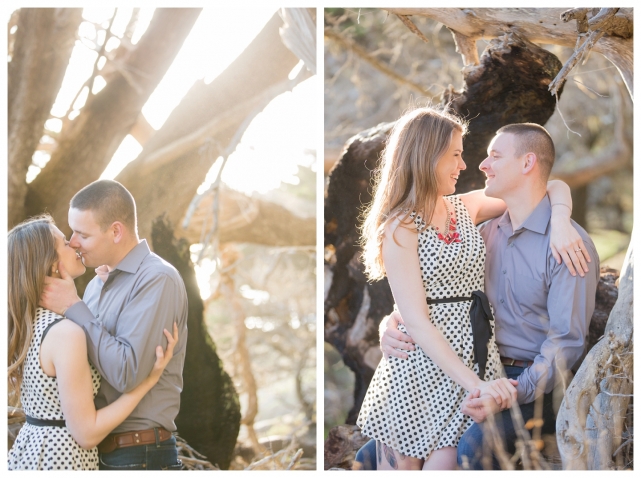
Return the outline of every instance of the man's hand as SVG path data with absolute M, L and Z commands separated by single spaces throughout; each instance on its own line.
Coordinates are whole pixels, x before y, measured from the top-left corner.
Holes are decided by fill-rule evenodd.
M 58 264 L 58 268 L 61 278 L 45 277 L 45 286 L 39 301 L 39 305 L 60 315 L 64 315 L 67 309 L 81 300 L 78 296 L 76 288 L 72 277 L 66 271 L 61 261 Z
M 414 341 L 409 335 L 403 333 L 397 329 L 398 323 L 403 323 L 400 313 L 395 310 L 391 315 L 384 317 L 379 326 L 380 347 L 386 360 L 391 356 L 403 359 L 407 359 L 409 355 L 401 350 L 415 350 Z
M 490 395 L 481 395 L 481 391 L 478 389 L 474 389 L 464 400 L 461 407 L 461 412 L 471 417 L 476 423 L 483 423 L 489 415 L 498 413 L 500 408 L 495 399 Z

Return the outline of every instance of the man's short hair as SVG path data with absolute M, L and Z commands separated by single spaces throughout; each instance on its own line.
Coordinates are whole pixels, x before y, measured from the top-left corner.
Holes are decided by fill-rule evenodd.
M 555 149 L 553 141 L 549 133 L 543 126 L 533 123 L 517 123 L 507 125 L 499 129 L 496 134 L 507 133 L 517 136 L 518 140 L 515 145 L 515 152 L 516 156 L 521 156 L 532 151 L 537 157 L 541 173 L 542 179 L 547 182 L 554 164 L 555 156 Z
M 121 222 L 129 230 L 135 234 L 137 230 L 136 207 L 134 199 L 130 192 L 119 182 L 112 180 L 97 180 L 83 188 L 74 195 L 70 202 L 70 207 L 83 211 L 89 210 L 93 212 L 94 216 L 102 231 L 104 231 L 116 221 Z

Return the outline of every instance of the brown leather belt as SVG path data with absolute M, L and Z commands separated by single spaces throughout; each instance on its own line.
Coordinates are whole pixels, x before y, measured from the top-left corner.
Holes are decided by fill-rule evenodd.
M 519 367 L 526 368 L 532 365 L 534 361 L 531 361 L 517 360 L 501 356 L 500 358 L 503 365 L 514 366 Z
M 117 449 L 141 445 L 156 444 L 156 434 L 157 432 L 159 442 L 167 440 L 172 437 L 172 433 L 163 428 L 156 428 L 152 429 L 138 431 L 134 431 L 108 435 L 98 446 L 99 453 L 110 453 Z

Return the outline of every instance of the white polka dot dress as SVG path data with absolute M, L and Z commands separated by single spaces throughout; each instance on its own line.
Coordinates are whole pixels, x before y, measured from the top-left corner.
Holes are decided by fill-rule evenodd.
M 8 456 L 8 469 L 13 470 L 98 470 L 98 449 L 85 450 L 75 441 L 66 427 L 47 426 L 43 427 L 24 423 Z M 34 418 L 46 420 L 64 420 L 59 397 L 56 377 L 48 377 L 41 368 L 39 354 L 42 336 L 48 325 L 62 317 L 47 309 L 37 308 L 35 330 L 24 364 L 24 373 L 21 389 L 21 400 L 25 414 Z M 92 385 L 94 398 L 99 388 L 100 376 L 93 366 L 91 366 Z
M 406 456 L 426 459 L 432 451 L 445 447 L 456 447 L 462 435 L 473 423 L 471 418 L 461 413 L 460 408 L 467 391 L 448 377 L 417 345 L 415 351 L 408 351 L 409 358 L 405 360 L 393 357 L 387 361 L 384 357 L 379 364 L 364 399 L 357 422 L 364 434 L 381 442 Z M 449 200 L 453 204 L 457 220 L 457 228 L 461 241 L 448 244 L 437 238 L 437 232 L 433 226 L 428 226 L 418 235 L 418 253 L 426 298 L 470 297 L 473 291 L 484 290 L 485 245 L 459 196 L 450 196 Z M 461 360 L 478 374 L 478 364 L 474 364 L 472 327 L 469 312 L 472 301 L 457 302 L 429 305 L 430 320 L 450 344 Z M 493 336 L 488 345 L 488 359 L 484 380 L 499 378 L 503 374 L 498 350 Z M 415 214 L 414 218 L 417 228 L 425 223 Z M 399 330 L 406 331 L 403 325 L 399 325 Z

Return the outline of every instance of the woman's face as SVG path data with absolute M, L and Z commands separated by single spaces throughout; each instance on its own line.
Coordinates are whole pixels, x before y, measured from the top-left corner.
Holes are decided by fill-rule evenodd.
M 56 226 L 52 226 L 52 230 L 55 238 L 56 251 L 58 256 L 58 261 L 61 262 L 66 272 L 74 279 L 78 277 L 84 273 L 86 269 L 75 249 L 70 246 L 64 235 Z M 60 267 L 57 261 L 52 267 L 52 275 L 58 277 L 59 273 L 54 272 Z
M 456 188 L 456 184 L 461 170 L 467 169 L 462 157 L 463 147 L 462 134 L 459 130 L 454 130 L 449 147 L 437 163 L 436 172 L 439 196 L 449 195 L 454 193 Z

